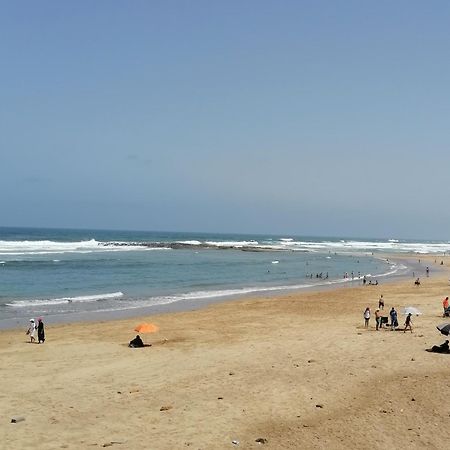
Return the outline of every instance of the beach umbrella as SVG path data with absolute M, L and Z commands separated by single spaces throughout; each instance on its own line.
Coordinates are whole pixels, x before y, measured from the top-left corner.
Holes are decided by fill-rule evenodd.
M 142 323 L 138 325 L 137 325 L 134 330 L 139 333 L 153 333 L 158 331 L 160 329 L 155 324 L 147 323 Z
M 437 328 L 441 333 L 448 336 L 450 332 L 450 323 L 443 323 L 445 324 L 438 325 Z
M 404 310 L 403 314 L 406 315 L 410 314 L 415 315 L 417 316 L 422 314 L 416 307 L 408 306 L 409 307 L 405 307 Z

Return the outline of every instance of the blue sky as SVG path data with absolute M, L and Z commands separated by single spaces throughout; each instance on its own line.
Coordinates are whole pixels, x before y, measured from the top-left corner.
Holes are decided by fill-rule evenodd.
M 450 3 L 443 1 L 257 1 L 80 1 L 0 2 L 0 149 L 1 225 L 123 229 L 277 233 L 312 235 L 437 238 L 450 239 L 450 209 L 448 205 L 450 122 Z

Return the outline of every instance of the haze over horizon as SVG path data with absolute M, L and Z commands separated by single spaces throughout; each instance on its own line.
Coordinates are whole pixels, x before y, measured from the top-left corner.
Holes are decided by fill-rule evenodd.
M 450 96 L 449 89 L 450 3 L 442 1 L 428 3 L 416 1 L 340 2 L 318 1 L 144 2 L 108 1 L 65 3 L 55 1 L 2 3 L 0 53 L 4 64 L 0 75 L 1 215 L 0 226 L 133 230 L 194 231 L 314 236 L 432 239 L 450 239 L 446 184 L 450 165 Z

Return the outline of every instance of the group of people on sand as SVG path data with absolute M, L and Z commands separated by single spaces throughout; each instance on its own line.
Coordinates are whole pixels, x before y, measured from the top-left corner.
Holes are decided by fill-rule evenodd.
M 29 324 L 29 326 L 26 332 L 26 335 L 29 335 L 30 339 L 30 343 L 35 343 L 37 337 L 37 343 L 40 344 L 45 342 L 45 333 L 43 320 L 42 318 L 38 318 L 37 320 L 38 324 L 36 326 L 36 322 L 35 319 L 30 319 Z
M 383 315 L 382 311 L 383 311 L 385 305 L 383 295 L 381 295 L 378 303 L 378 307 L 375 312 L 376 326 L 376 331 L 382 329 L 384 324 L 388 327 L 390 327 L 391 331 L 395 331 L 399 327 L 398 318 L 398 314 L 395 308 L 396 307 L 392 307 L 389 313 L 389 317 Z M 364 320 L 364 327 L 369 329 L 369 324 L 371 316 L 371 311 L 369 306 L 367 306 L 363 314 Z M 408 313 L 405 319 L 404 327 L 403 331 L 409 330 L 413 333 L 412 324 L 412 314 Z
M 30 343 L 36 343 L 40 344 L 45 342 L 45 331 L 42 317 L 37 319 L 30 319 L 28 328 L 26 333 L 30 338 Z M 144 343 L 139 335 L 135 335 L 137 336 L 132 340 L 130 342 L 128 346 L 132 348 L 136 348 L 145 347 L 151 346 L 151 344 L 144 344 Z
M 378 303 L 378 307 L 375 312 L 376 326 L 377 331 L 383 328 L 384 323 L 393 331 L 397 329 L 399 325 L 398 322 L 398 314 L 394 306 L 392 307 L 389 313 L 389 317 L 383 316 L 382 310 L 383 311 L 385 305 L 383 295 L 381 295 Z M 447 340 L 439 346 L 435 345 L 426 351 L 437 353 L 443 353 L 450 354 L 449 340 Z M 412 312 L 408 312 L 405 318 L 404 327 L 403 329 L 404 333 L 408 330 L 412 333 L 413 331 Z M 368 330 L 371 316 L 371 311 L 369 306 L 367 306 L 363 313 L 364 321 L 364 326 Z M 450 316 L 449 297 L 445 297 L 442 302 L 443 310 L 443 317 Z

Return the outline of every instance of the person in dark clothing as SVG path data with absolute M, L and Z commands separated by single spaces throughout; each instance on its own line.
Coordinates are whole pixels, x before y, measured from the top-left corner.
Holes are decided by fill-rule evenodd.
M 391 324 L 391 330 L 395 330 L 395 329 L 398 325 L 397 312 L 394 307 L 392 307 L 390 312 Z
M 432 350 L 427 350 L 429 351 L 439 353 L 450 353 L 449 342 L 449 340 L 446 340 L 444 343 L 439 346 L 434 345 L 431 349 Z
M 38 328 L 37 326 L 38 334 L 38 342 L 40 345 L 41 341 L 43 344 L 45 341 L 45 334 L 43 321 L 40 317 L 38 320 Z
M 412 334 L 413 331 L 412 328 L 412 314 L 410 313 L 406 316 L 404 332 L 409 328 Z
M 144 344 L 142 340 L 138 334 L 134 339 L 130 341 L 129 346 L 129 347 L 133 348 L 137 348 L 144 347 Z

